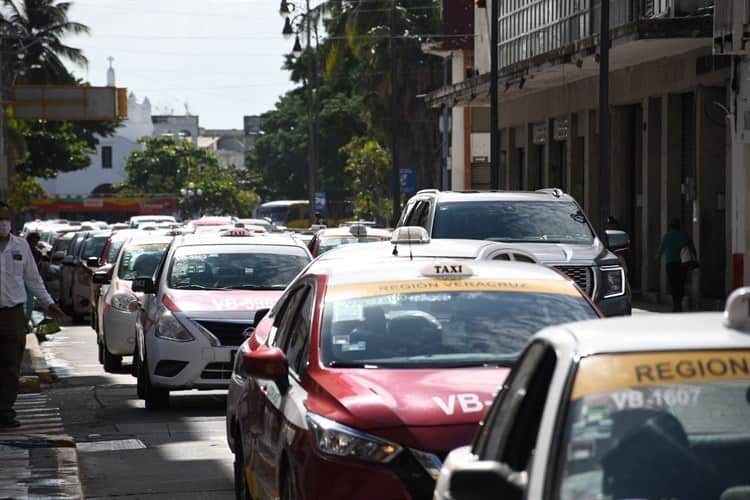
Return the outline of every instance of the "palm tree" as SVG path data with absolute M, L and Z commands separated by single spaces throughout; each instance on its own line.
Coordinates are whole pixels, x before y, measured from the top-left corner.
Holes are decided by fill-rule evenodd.
M 74 83 L 74 79 L 64 64 L 65 60 L 80 66 L 86 66 L 88 62 L 81 49 L 72 47 L 63 43 L 63 39 L 68 35 L 89 34 L 89 28 L 81 23 L 70 21 L 68 15 L 72 3 L 55 0 L 1 0 L 0 9 L 0 31 L 3 37 L 3 45 L 6 55 L 3 59 L 3 69 L 6 81 L 5 85 L 10 86 L 18 76 L 25 83 L 39 84 L 56 83 Z

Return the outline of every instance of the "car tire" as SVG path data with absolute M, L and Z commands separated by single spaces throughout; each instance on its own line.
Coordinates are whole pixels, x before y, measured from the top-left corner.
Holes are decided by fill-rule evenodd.
M 170 399 L 169 390 L 153 386 L 150 380 L 147 367 L 147 357 L 139 362 L 138 371 L 138 390 L 145 402 L 146 409 L 155 411 L 169 409 Z
M 284 473 L 281 481 L 280 490 L 280 500 L 297 500 L 296 486 L 296 482 L 291 468 L 287 462 L 284 468 Z
M 72 318 L 73 325 L 81 325 L 85 323 L 85 315 L 79 313 L 74 310 L 73 309 L 72 316 L 71 314 Z
M 106 346 L 106 341 L 102 340 L 100 345 L 102 354 L 104 370 L 108 373 L 115 373 L 120 371 L 122 367 L 122 356 L 119 356 L 111 354 Z
M 245 471 L 243 448 L 238 436 L 235 436 L 234 470 L 234 487 L 236 500 L 252 500 L 247 482 L 247 477 Z

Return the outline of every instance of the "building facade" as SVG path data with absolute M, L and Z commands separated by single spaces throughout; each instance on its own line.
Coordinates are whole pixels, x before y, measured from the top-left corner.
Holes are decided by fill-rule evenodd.
M 197 146 L 200 127 L 199 129 L 199 117 L 191 115 L 152 115 L 153 129 L 153 136 L 158 137 L 171 137 L 175 139 L 184 139 L 192 141 Z
M 671 219 L 678 218 L 697 246 L 702 267 L 691 275 L 691 298 L 707 307 L 721 301 L 736 283 L 739 272 L 748 283 L 744 270 L 738 270 L 730 241 L 740 229 L 731 219 L 728 209 L 738 194 L 732 192 L 730 127 L 727 118 L 733 64 L 731 58 L 713 55 L 713 0 L 614 0 L 610 2 L 611 39 L 609 85 L 610 114 L 609 155 L 605 162 L 599 161 L 598 100 L 599 95 L 598 35 L 600 2 L 595 0 L 502 0 L 496 17 L 499 30 L 499 127 L 501 135 L 499 155 L 501 189 L 561 188 L 575 196 L 598 227 L 599 173 L 605 167 L 609 172 L 609 212 L 631 236 L 635 263 L 630 278 L 634 290 L 646 299 L 666 300 L 668 291 L 663 266 L 656 259 L 658 245 Z M 472 65 L 458 63 L 471 71 L 453 71 L 453 75 L 466 75 L 427 96 L 427 103 L 433 107 L 450 106 L 453 112 L 451 156 L 452 189 L 489 189 L 489 140 L 484 139 L 489 129 L 489 23 L 480 23 L 493 18 L 487 6 L 475 8 L 475 51 Z M 455 121 L 456 108 L 465 120 Z

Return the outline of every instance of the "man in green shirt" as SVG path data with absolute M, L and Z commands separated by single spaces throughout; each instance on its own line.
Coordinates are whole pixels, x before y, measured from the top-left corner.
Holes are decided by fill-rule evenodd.
M 692 242 L 688 234 L 680 229 L 680 220 L 676 218 L 671 220 L 668 226 L 668 232 L 664 235 L 658 248 L 658 254 L 657 258 L 664 256 L 666 265 L 666 270 L 669 289 L 673 299 L 673 312 L 682 312 L 682 302 L 685 292 L 685 287 L 686 271 L 681 262 L 681 251 L 686 246 L 693 248 Z

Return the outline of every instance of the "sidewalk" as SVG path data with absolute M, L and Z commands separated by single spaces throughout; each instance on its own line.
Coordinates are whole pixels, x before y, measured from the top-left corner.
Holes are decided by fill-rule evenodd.
M 35 335 L 31 334 L 27 337 L 27 347 L 24 359 L 22 389 L 15 406 L 21 427 L 0 431 L 0 499 L 76 499 L 83 498 L 78 472 L 78 459 L 75 441 L 65 434 L 59 409 L 52 406 L 48 397 L 40 392 L 42 382 L 48 382 L 52 379 Z

